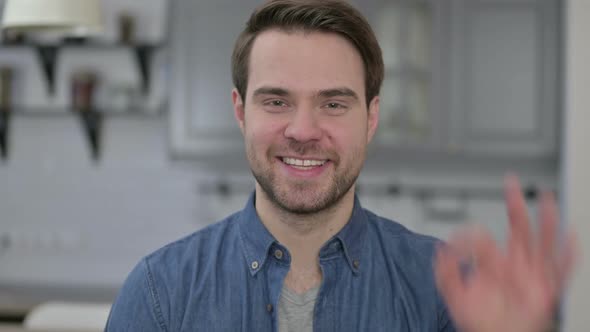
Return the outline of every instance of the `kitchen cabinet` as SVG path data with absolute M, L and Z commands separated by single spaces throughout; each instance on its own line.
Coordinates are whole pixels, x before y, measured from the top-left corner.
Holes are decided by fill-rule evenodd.
M 499 158 L 509 162 L 520 161 L 544 162 L 557 159 L 560 112 L 560 2 L 556 0 L 444 0 L 440 1 L 410 0 L 386 1 L 371 1 L 372 8 L 367 13 L 382 46 L 386 70 L 381 96 L 381 119 L 373 154 L 381 163 L 388 160 L 382 156 L 395 152 L 400 156 L 431 154 L 446 160 Z
M 560 112 L 560 26 L 559 22 L 560 12 L 559 2 L 554 0 L 451 0 L 450 5 L 450 26 L 448 75 L 449 115 L 449 148 L 473 155 L 487 155 L 513 157 L 550 157 L 556 155 Z
M 227 157 L 231 163 L 234 160 L 243 160 L 244 150 L 240 130 L 234 118 L 231 100 L 231 90 L 233 86 L 231 78 L 231 55 L 235 41 L 254 8 L 261 3 L 257 0 L 228 0 L 206 1 L 180 0 L 171 2 L 172 24 L 171 48 L 172 74 L 171 105 L 171 147 L 173 156 L 179 158 L 194 158 L 218 164 L 220 159 Z
M 381 117 L 379 130 L 369 155 L 369 163 L 374 156 L 381 163 L 392 164 L 392 155 L 398 157 L 404 153 L 441 156 L 448 159 L 458 156 L 473 158 L 503 157 L 510 158 L 554 158 L 556 154 L 559 117 L 559 0 L 368 0 L 352 2 L 368 17 L 382 45 L 386 72 L 384 84 L 381 93 Z M 174 3 L 172 44 L 173 84 L 171 103 L 171 148 L 175 157 L 204 160 L 218 167 L 244 160 L 242 139 L 233 115 L 230 95 L 231 87 L 230 58 L 234 42 L 253 8 L 261 2 L 255 0 L 239 1 L 224 0 L 213 3 L 181 0 Z
M 432 112 L 431 104 L 436 87 L 433 83 L 436 76 L 436 58 L 434 54 L 439 48 L 434 44 L 440 39 L 435 35 L 440 32 L 436 27 L 440 18 L 440 1 L 380 1 L 369 6 L 370 19 L 382 49 L 385 67 L 385 73 L 380 100 L 380 130 L 377 134 L 376 140 L 378 144 L 410 147 L 415 148 L 438 141 L 434 138 L 440 136 L 439 127 L 434 125 L 439 122 L 438 117 L 440 113 Z

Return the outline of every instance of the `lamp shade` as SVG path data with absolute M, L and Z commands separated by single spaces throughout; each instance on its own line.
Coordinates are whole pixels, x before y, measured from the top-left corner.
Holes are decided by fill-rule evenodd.
M 102 31 L 102 20 L 100 0 L 6 0 L 2 22 L 2 29 L 31 31 L 32 30 L 57 31 L 76 34 L 93 34 Z

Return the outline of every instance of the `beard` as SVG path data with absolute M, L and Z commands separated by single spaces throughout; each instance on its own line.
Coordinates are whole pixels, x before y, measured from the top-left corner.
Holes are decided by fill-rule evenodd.
M 350 155 L 348 160 L 343 161 L 334 153 L 327 153 L 318 148 L 316 144 L 302 143 L 291 141 L 284 147 L 271 147 L 263 160 L 256 154 L 253 144 L 249 144 L 246 150 L 252 173 L 262 190 L 274 205 L 291 214 L 300 215 L 308 215 L 327 210 L 337 205 L 349 191 L 356 181 L 360 173 L 364 160 L 365 150 L 362 146 L 356 147 Z M 319 184 L 312 180 L 299 180 L 282 177 L 273 170 L 273 163 L 280 163 L 273 151 L 290 151 L 302 156 L 313 154 L 325 156 L 330 156 L 330 161 L 334 170 L 327 183 Z

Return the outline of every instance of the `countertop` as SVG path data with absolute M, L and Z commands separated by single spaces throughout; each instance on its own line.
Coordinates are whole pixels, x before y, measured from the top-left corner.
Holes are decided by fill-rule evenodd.
M 24 329 L 21 325 L 15 324 L 0 324 L 0 332 L 29 332 L 33 331 L 38 332 L 57 332 L 57 330 L 32 330 Z M 101 330 L 67 330 L 67 332 L 101 332 Z M 61 332 L 65 332 L 62 329 Z

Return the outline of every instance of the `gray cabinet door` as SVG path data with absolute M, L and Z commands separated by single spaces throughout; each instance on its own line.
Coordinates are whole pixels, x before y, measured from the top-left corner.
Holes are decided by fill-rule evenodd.
M 219 0 L 213 1 L 177 0 L 171 2 L 171 66 L 171 148 L 173 156 L 179 158 L 197 158 L 205 161 L 216 159 L 215 163 L 219 163 L 217 156 L 225 156 L 237 160 L 243 159 L 243 144 L 238 125 L 234 119 L 231 98 L 232 83 L 231 76 L 231 56 L 235 41 L 255 7 L 260 4 L 260 0 Z
M 382 49 L 385 67 L 385 75 L 380 97 L 380 123 L 375 142 L 386 147 L 395 147 L 415 149 L 433 145 L 439 141 L 439 112 L 433 112 L 432 103 L 437 87 L 432 83 L 437 76 L 436 67 L 439 47 L 436 42 L 439 38 L 437 25 L 440 21 L 440 0 L 434 1 L 421 0 L 397 1 L 382 0 L 370 8 L 367 4 L 363 4 L 370 14 L 369 19 L 375 31 Z
M 555 156 L 557 142 L 559 99 L 559 8 L 557 0 L 452 0 L 450 15 L 450 58 L 449 77 L 450 115 L 449 138 L 451 147 L 474 156 L 481 155 L 533 158 Z

